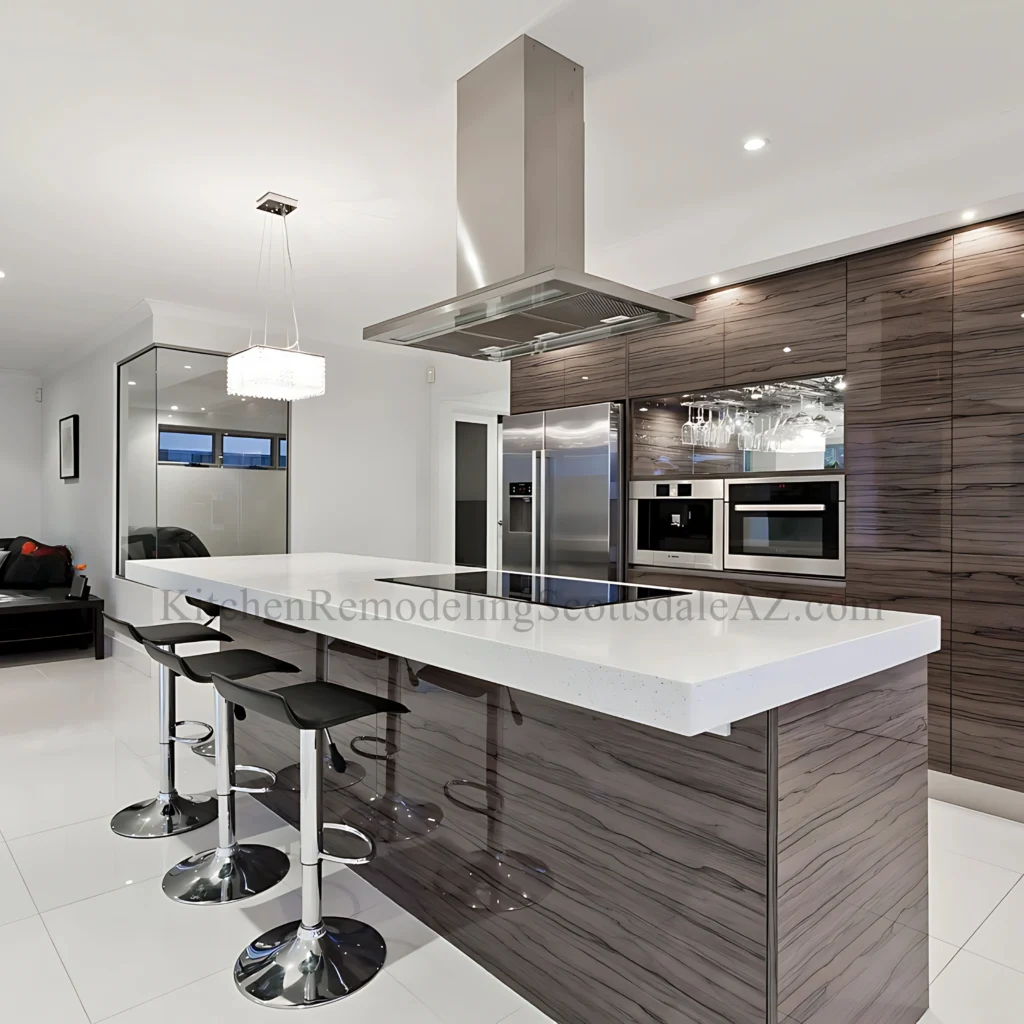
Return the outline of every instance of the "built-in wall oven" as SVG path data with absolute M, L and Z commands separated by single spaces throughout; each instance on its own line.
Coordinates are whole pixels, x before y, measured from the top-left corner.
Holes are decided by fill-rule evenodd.
M 730 480 L 726 482 L 724 569 L 834 577 L 845 576 L 845 480 L 843 476 L 817 476 Z
M 723 568 L 723 517 L 724 481 L 720 479 L 699 479 L 664 481 L 638 481 L 630 484 L 631 560 L 635 564 L 719 570 Z

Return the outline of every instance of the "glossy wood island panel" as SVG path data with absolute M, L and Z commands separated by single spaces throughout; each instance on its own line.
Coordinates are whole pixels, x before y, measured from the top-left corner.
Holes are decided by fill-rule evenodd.
M 336 790 L 325 772 L 324 817 L 381 829 L 377 860 L 357 872 L 561 1024 L 768 1024 L 858 1020 L 866 1024 L 912 1024 L 923 997 L 917 980 L 927 977 L 927 942 L 919 911 L 927 852 L 918 833 L 926 797 L 921 787 L 926 676 L 922 661 L 735 724 L 730 735 L 686 738 L 340 641 L 331 641 L 325 663 L 331 680 L 397 698 L 410 712 L 332 729 L 337 746 L 366 776 L 355 786 Z M 221 626 L 240 643 L 275 653 L 312 672 L 318 660 L 316 636 L 226 613 Z M 277 770 L 298 759 L 297 733 L 252 714 L 238 726 L 239 759 Z M 260 798 L 289 821 L 297 820 L 297 794 L 279 790 Z M 821 954 L 827 926 L 829 955 Z

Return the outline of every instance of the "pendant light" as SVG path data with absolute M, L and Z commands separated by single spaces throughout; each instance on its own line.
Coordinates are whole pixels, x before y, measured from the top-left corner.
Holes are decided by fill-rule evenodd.
M 326 379 L 324 356 L 301 351 L 299 344 L 299 329 L 295 305 L 294 274 L 287 229 L 287 216 L 297 208 L 296 200 L 268 192 L 257 203 L 257 210 L 265 213 L 269 221 L 264 225 L 257 279 L 258 288 L 261 280 L 265 247 L 267 251 L 267 301 L 265 312 L 263 341 L 254 344 L 251 332 L 248 347 L 229 356 L 227 362 L 227 391 L 229 395 L 275 400 L 294 401 L 324 395 Z M 275 223 L 271 217 L 280 217 L 282 233 L 281 257 L 285 292 L 290 303 L 294 337 L 286 328 L 283 346 L 273 346 L 269 340 L 271 259 L 273 254 L 273 239 Z

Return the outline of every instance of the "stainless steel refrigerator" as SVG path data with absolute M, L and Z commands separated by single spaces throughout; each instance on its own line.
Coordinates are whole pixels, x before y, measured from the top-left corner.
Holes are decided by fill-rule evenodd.
M 501 426 L 502 474 L 501 567 L 506 571 L 581 577 L 604 580 L 624 580 L 625 565 L 620 488 L 622 477 L 620 438 L 621 406 L 613 402 L 552 411 L 503 417 Z

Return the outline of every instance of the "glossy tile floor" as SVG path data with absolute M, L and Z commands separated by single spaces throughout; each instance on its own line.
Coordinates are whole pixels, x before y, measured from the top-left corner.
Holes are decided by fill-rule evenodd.
M 112 835 L 108 819 L 120 806 L 156 793 L 155 688 L 148 677 L 114 658 L 96 663 L 91 657 L 22 663 L 0 660 L 0 1005 L 4 1024 L 81 1024 L 110 1020 L 125 1024 L 169 1024 L 183 1020 L 219 1024 L 278 1020 L 281 1014 L 249 1004 L 234 989 L 229 968 L 246 942 L 272 925 L 298 917 L 297 876 L 253 901 L 218 910 L 182 907 L 164 898 L 159 883 L 164 870 L 185 856 L 215 843 L 215 826 L 164 841 L 130 841 Z M 931 923 L 932 1008 L 924 1024 L 999 1024 L 1020 1019 L 1024 999 L 1024 825 L 932 802 Z M 349 1000 L 300 1015 L 304 1020 L 357 1024 L 544 1024 L 550 1020 L 346 868 L 325 864 L 325 908 L 328 913 L 356 915 L 377 927 L 388 941 L 389 959 L 385 973 Z M 239 798 L 239 833 L 296 853 L 296 832 L 248 797 Z M 183 750 L 178 762 L 181 792 L 211 792 L 214 779 L 211 764 Z M 177 717 L 211 720 L 210 688 L 180 682 Z

